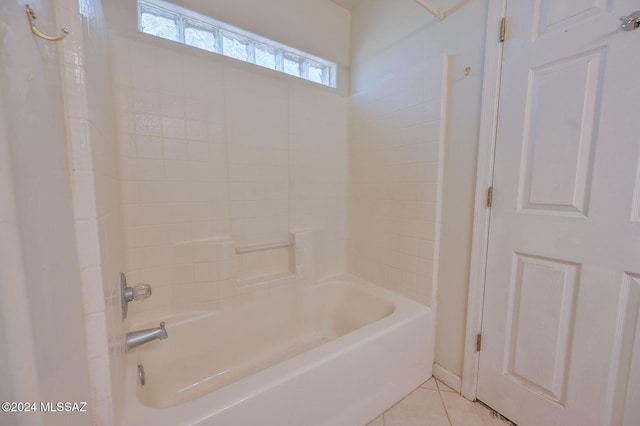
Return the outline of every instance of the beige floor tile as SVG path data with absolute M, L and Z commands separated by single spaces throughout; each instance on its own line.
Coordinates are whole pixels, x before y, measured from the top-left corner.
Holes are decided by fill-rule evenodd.
M 436 381 L 434 377 L 432 377 L 427 380 L 427 381 L 423 383 L 420 387 L 426 389 L 437 390 L 437 388 Z
M 499 419 L 492 416 L 490 410 L 478 403 L 472 402 L 453 392 L 440 392 L 449 417 L 453 426 L 506 426 L 509 424 Z
M 383 415 L 380 415 L 375 419 L 367 424 L 367 426 L 385 426 L 384 423 Z
M 451 392 L 458 393 L 453 389 L 439 380 L 436 380 L 438 387 L 441 392 Z
M 439 395 L 437 391 L 422 388 L 418 388 L 385 413 L 384 416 L 384 426 L 450 426 L 447 415 Z

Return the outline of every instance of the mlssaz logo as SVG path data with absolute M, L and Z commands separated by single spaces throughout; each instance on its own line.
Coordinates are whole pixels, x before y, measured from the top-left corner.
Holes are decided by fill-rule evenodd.
M 40 402 L 40 411 L 43 412 L 87 412 L 86 408 L 87 404 L 86 402 Z

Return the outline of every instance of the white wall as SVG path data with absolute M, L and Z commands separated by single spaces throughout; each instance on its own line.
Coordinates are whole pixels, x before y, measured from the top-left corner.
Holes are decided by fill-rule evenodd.
M 14 390 L 13 397 L 19 401 L 91 401 L 82 300 L 82 289 L 77 255 L 62 102 L 56 45 L 33 37 L 25 20 L 23 1 L 0 3 L 0 88 L 4 128 L 0 129 L 2 174 L 12 186 L 0 192 L 2 211 L 0 219 L 2 234 L 0 243 L 3 261 L 12 260 L 10 265 L 2 265 L 2 328 L 11 345 L 0 350 L 9 352 L 13 373 L 12 382 L 2 384 Z M 8 416 L 3 412 L 0 423 L 8 424 L 86 425 L 91 422 L 91 414 L 61 413 Z M 52 33 L 57 27 L 51 2 L 29 2 L 38 13 L 40 27 Z
M 441 116 L 441 105 L 445 94 L 442 86 L 443 58 L 436 57 L 418 61 L 410 67 L 387 73 L 382 80 L 375 75 L 376 67 L 366 65 L 353 67 L 359 71 L 353 77 L 360 90 L 351 97 L 350 183 L 349 200 L 349 271 L 359 276 L 427 305 L 431 306 L 437 247 L 438 194 L 441 189 L 439 174 L 442 143 L 441 126 L 446 117 Z M 374 82 L 365 85 L 361 81 L 366 79 Z
M 234 267 L 229 258 L 219 259 L 203 251 L 223 238 L 231 239 L 239 247 L 289 240 L 289 232 L 309 228 L 314 230 L 314 253 L 319 262 L 314 274 L 317 278 L 343 272 L 346 264 L 347 99 L 335 90 L 218 55 L 144 34 L 124 32 L 112 38 L 112 62 L 115 87 L 122 205 L 125 231 L 126 270 L 131 283 L 148 282 L 154 286 L 153 296 L 147 301 L 130 305 L 131 322 L 138 322 L 181 310 L 215 306 L 263 294 L 240 285 L 237 280 L 289 272 L 288 250 L 272 250 L 269 254 L 238 256 Z
M 270 39 L 334 62 L 338 63 L 338 88 L 341 93 L 348 93 L 349 82 L 350 34 L 350 15 L 348 11 L 327 0 L 308 0 L 304 1 L 294 0 L 218 0 L 210 1 L 186 0 L 172 0 L 171 2 Z M 134 34 L 137 30 L 136 0 L 112 0 L 104 3 L 111 28 L 121 33 Z
M 457 375 L 462 374 L 467 295 L 478 135 L 487 4 L 487 0 L 475 0 L 442 22 L 437 22 L 423 9 L 413 1 L 365 0 L 353 11 L 352 36 L 352 92 L 357 93 L 373 81 L 381 81 L 399 70 L 410 69 L 428 58 L 446 55 L 450 56 L 447 136 L 445 150 L 444 189 L 439 270 L 439 283 L 436 349 L 436 362 Z M 434 4 L 442 9 L 455 2 L 442 1 Z M 464 76 L 464 69 L 471 66 L 471 76 Z
M 450 121 L 448 127 L 448 145 L 446 151 L 443 199 L 443 216 L 441 238 L 437 329 L 436 334 L 436 362 L 458 376 L 462 375 L 470 260 L 478 142 L 486 25 L 487 0 L 476 0 L 450 17 L 433 30 L 429 37 L 433 42 L 424 47 L 428 49 L 440 44 L 442 49 L 452 54 L 450 97 Z M 465 78 L 464 71 L 467 66 L 471 67 L 471 75 Z
M 319 279 L 346 272 L 347 245 L 348 139 L 348 99 L 326 91 L 320 91 L 306 85 L 291 84 L 289 93 L 290 123 L 289 137 L 290 179 L 290 226 L 292 230 L 307 229 L 321 231 L 313 233 L 312 246 L 314 269 L 312 278 Z

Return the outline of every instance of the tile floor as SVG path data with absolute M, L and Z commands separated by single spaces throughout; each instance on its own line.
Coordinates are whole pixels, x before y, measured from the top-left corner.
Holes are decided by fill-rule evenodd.
M 504 421 L 492 414 L 491 410 L 479 403 L 469 401 L 441 382 L 436 380 L 432 377 L 403 399 L 371 422 L 366 426 L 507 426 L 512 424 Z

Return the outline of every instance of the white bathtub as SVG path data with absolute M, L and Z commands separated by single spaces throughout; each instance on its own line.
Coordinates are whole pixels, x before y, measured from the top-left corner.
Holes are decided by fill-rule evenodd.
M 164 319 L 169 338 L 136 348 L 128 354 L 127 385 L 123 425 L 134 426 L 146 424 L 174 426 L 178 425 L 263 426 L 364 425 L 431 376 L 433 357 L 432 314 L 429 308 L 351 277 L 341 277 L 317 285 L 293 287 L 289 290 L 246 305 L 222 309 L 185 319 Z M 147 383 L 142 388 L 138 381 L 137 364 L 143 364 Z

